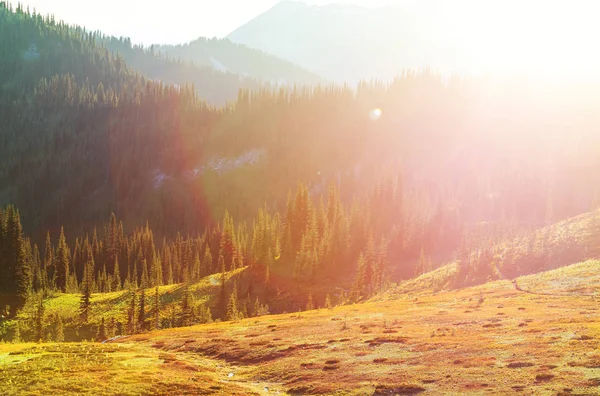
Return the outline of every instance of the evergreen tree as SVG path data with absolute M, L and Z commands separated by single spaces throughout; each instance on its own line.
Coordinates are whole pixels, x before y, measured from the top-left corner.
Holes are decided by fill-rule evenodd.
M 64 333 L 62 317 L 59 313 L 56 316 L 55 324 L 54 341 L 59 342 L 64 342 Z
M 108 340 L 105 324 L 105 318 L 103 317 L 101 321 L 101 323 L 98 329 L 98 331 L 96 337 L 96 341 L 101 342 L 106 340 L 107 338 Z
M 154 320 L 154 329 L 159 329 L 160 327 L 160 300 L 159 287 L 157 286 L 155 287 L 154 302 L 153 306 Z
M 130 293 L 131 295 L 131 301 L 127 311 L 127 328 L 128 334 L 134 334 L 137 332 L 136 323 L 136 310 L 137 306 L 136 297 L 136 293 L 135 289 L 131 289 Z
M 198 317 L 199 323 L 204 324 L 211 323 L 212 321 L 212 315 L 209 307 L 202 305 L 200 305 L 198 313 Z
M 46 274 L 47 283 L 47 287 L 52 290 L 56 287 L 56 275 L 54 261 L 54 251 L 51 240 L 49 232 L 47 232 L 44 254 L 44 270 Z
M 117 334 L 117 323 L 114 317 L 111 317 L 108 323 L 107 328 L 107 337 L 110 338 L 121 334 Z
M 14 331 L 12 339 L 13 344 L 14 343 L 19 343 L 23 340 L 21 340 L 20 321 L 16 320 L 14 326 Z
M 239 315 L 237 303 L 237 287 L 235 283 L 234 286 L 232 293 L 230 295 L 227 306 L 226 317 L 225 317 L 227 321 L 234 321 L 239 319 Z
M 116 291 L 120 291 L 122 286 L 121 281 L 120 271 L 118 258 L 116 257 L 115 257 L 113 273 L 112 283 L 112 290 Z
M 308 311 L 310 310 L 314 310 L 315 308 L 313 301 L 312 294 L 309 294 L 308 297 L 306 306 L 306 310 Z
M 80 301 L 80 318 L 83 323 L 88 323 L 89 319 L 91 303 L 91 296 L 93 284 L 93 269 L 95 266 L 91 253 L 90 255 L 84 269 L 84 275 L 81 288 L 82 289 L 82 293 Z
M 35 318 L 35 331 L 34 335 L 35 341 L 40 343 L 44 341 L 44 326 L 43 324 L 45 308 L 44 309 L 43 299 L 40 299 L 37 305 L 37 312 Z
M 260 315 L 261 307 L 258 297 L 257 296 L 253 306 L 252 313 L 253 316 L 258 316 Z
M 56 271 L 55 269 L 56 277 L 56 285 L 58 289 L 63 292 L 67 292 L 67 282 L 69 275 L 70 262 L 69 255 L 70 257 L 69 249 L 67 245 L 63 227 L 61 227 L 61 231 L 57 248 L 56 253 Z
M 182 326 L 190 326 L 192 323 L 194 314 L 193 311 L 193 299 L 188 284 L 185 284 L 182 298 L 181 303 L 181 320 Z
M 143 331 L 146 329 L 146 325 L 145 320 L 146 322 L 145 313 L 145 290 L 143 287 L 141 290 L 141 294 L 140 298 L 138 316 L 138 327 L 139 331 Z
M 330 297 L 329 292 L 326 296 L 324 306 L 326 309 L 330 309 L 332 306 Z

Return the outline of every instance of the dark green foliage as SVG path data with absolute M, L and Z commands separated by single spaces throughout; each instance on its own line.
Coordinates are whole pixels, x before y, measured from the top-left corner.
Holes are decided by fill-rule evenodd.
M 94 276 L 93 274 L 95 265 L 94 264 L 93 256 L 89 254 L 85 265 L 81 289 L 82 289 L 82 293 L 80 301 L 80 318 L 83 323 L 87 323 L 89 319 L 91 303 L 91 296 L 94 280 Z
M 240 319 L 240 314 L 238 310 L 237 301 L 237 289 L 235 286 L 229 297 L 225 318 L 225 320 L 230 321 L 234 321 Z
M 146 315 L 145 317 L 146 309 L 146 301 L 145 290 L 146 289 L 142 288 L 141 291 L 138 314 L 137 320 L 138 318 L 138 331 L 142 331 L 146 330 Z
M 96 337 L 96 341 L 101 342 L 107 339 L 108 338 L 107 333 L 104 316 L 101 321 L 101 323 L 98 329 L 98 331 Z
M 180 312 L 181 310 L 181 326 L 191 326 L 195 318 L 193 298 L 189 288 L 188 284 L 185 284 L 182 298 L 181 303 Z
M 44 342 L 44 314 L 45 310 L 42 298 L 40 299 L 37 305 L 37 309 L 35 317 L 35 321 L 34 340 L 37 342 Z
M 54 331 L 53 338 L 55 342 L 63 342 L 65 338 L 64 334 L 64 330 L 62 316 L 58 314 L 56 316 Z
M 155 330 L 160 328 L 160 298 L 159 289 L 157 285 L 155 288 L 154 300 L 153 309 L 153 326 Z
M 31 254 L 31 246 L 29 241 L 24 237 L 21 225 L 19 212 L 12 206 L 8 206 L 3 211 L 0 207 L 0 312 L 4 311 L 6 307 L 10 306 L 9 316 L 14 317 L 18 310 L 24 306 L 32 286 L 32 275 L 33 258 Z
M 127 330 L 128 334 L 134 334 L 137 332 L 136 319 L 136 293 L 135 289 L 131 289 L 130 295 L 130 303 L 128 309 L 126 313 L 127 317 Z
M 56 285 L 57 289 L 63 292 L 67 292 L 67 281 L 69 276 L 70 260 L 70 250 L 67 244 L 64 232 L 64 228 L 62 226 L 61 231 L 58 243 L 56 250 L 55 271 L 56 275 Z

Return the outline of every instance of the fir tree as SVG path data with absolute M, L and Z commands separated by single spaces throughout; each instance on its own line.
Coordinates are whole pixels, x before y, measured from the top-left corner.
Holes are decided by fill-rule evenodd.
M 105 318 L 103 317 L 101 321 L 101 323 L 98 329 L 98 331 L 96 337 L 96 341 L 100 342 L 104 341 L 108 338 L 107 335 L 105 324 Z
M 43 299 L 40 299 L 37 306 L 37 312 L 35 318 L 35 334 L 34 332 L 35 341 L 40 343 L 44 341 L 44 329 L 43 325 L 44 315 L 45 307 L 44 309 Z
M 157 286 L 155 287 L 154 302 L 153 306 L 154 320 L 154 329 L 159 329 L 160 327 L 160 300 L 159 287 Z
M 328 309 L 332 308 L 332 306 L 330 297 L 329 292 L 326 296 L 324 306 L 327 310 Z
M 67 282 L 69 275 L 70 262 L 69 255 L 70 257 L 69 249 L 67 245 L 63 227 L 61 227 L 61 231 L 57 248 L 56 253 L 56 285 L 58 289 L 63 292 L 67 292 Z
M 12 339 L 13 344 L 14 343 L 20 343 L 21 341 L 20 321 L 18 320 L 15 321 L 13 336 Z
M 230 295 L 229 300 L 227 306 L 226 317 L 225 317 L 227 321 L 234 321 L 239 319 L 239 314 L 237 304 L 237 288 L 235 284 L 232 292 Z
M 309 294 L 308 297 L 306 307 L 306 311 L 314 310 L 315 308 L 313 301 L 312 294 Z
M 193 319 L 193 299 L 191 293 L 189 289 L 189 285 L 187 283 L 185 284 L 181 303 L 181 320 L 182 326 L 191 326 Z
M 252 316 L 254 317 L 259 316 L 260 308 L 260 302 L 258 297 L 256 297 L 255 301 L 252 308 Z
M 80 301 L 80 318 L 83 323 L 88 323 L 90 313 L 91 301 L 91 293 L 93 285 L 93 272 L 94 264 L 93 257 L 90 255 L 84 269 L 84 272 L 82 284 L 82 293 Z
M 138 327 L 139 331 L 143 331 L 146 329 L 145 316 L 145 290 L 143 287 L 141 290 L 141 294 L 140 298 L 138 316 Z
M 62 317 L 61 315 L 57 314 L 56 317 L 55 324 L 54 341 L 59 342 L 59 343 L 64 341 L 64 331 Z
M 198 313 L 198 317 L 199 323 L 204 324 L 211 323 L 212 321 L 212 315 L 209 307 L 202 305 L 200 305 Z
M 120 291 L 122 286 L 121 281 L 120 271 L 118 258 L 115 256 L 114 266 L 113 270 L 112 289 L 115 291 Z
M 49 231 L 47 233 L 44 254 L 44 268 L 46 275 L 47 283 L 47 287 L 52 290 L 56 287 L 56 275 L 54 261 L 54 251 L 51 240 Z
M 136 293 L 135 289 L 131 289 L 130 293 L 131 293 L 131 301 L 127 311 L 127 328 L 128 334 L 136 334 L 136 310 L 137 306 L 136 297 Z

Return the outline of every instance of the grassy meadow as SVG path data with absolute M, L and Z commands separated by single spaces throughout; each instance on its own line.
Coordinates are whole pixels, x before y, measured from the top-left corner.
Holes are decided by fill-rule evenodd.
M 518 279 L 519 291 L 511 281 L 498 281 L 472 288 L 434 294 L 406 295 L 396 300 L 378 301 L 299 313 L 278 315 L 158 331 L 119 339 L 111 343 L 0 344 L 0 394 L 113 394 L 136 395 L 225 394 L 309 394 L 338 395 L 485 394 L 596 395 L 600 389 L 600 302 L 598 298 L 600 261 L 589 261 L 557 270 Z

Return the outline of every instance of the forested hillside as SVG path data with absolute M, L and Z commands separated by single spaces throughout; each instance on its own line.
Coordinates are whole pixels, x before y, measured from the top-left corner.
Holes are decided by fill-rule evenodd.
M 290 63 L 256 50 L 224 40 L 209 40 L 201 38 L 185 45 L 171 46 L 152 46 L 145 48 L 131 43 L 127 38 L 106 37 L 100 33 L 96 33 L 98 42 L 114 53 L 121 55 L 129 67 L 146 77 L 165 83 L 179 85 L 193 84 L 198 97 L 214 105 L 222 106 L 237 99 L 238 91 L 242 89 L 249 90 L 258 90 L 263 88 L 276 90 L 280 87 L 315 85 L 323 81 L 320 77 Z
M 153 49 L 168 57 L 190 61 L 200 65 L 209 66 L 215 69 L 232 73 L 240 76 L 253 78 L 276 85 L 292 86 L 297 85 L 315 85 L 324 81 L 320 77 L 287 61 L 258 50 L 234 43 L 226 39 L 214 39 L 200 38 L 189 43 L 178 45 L 169 45 L 153 46 Z
M 407 279 L 458 257 L 469 282 L 483 282 L 498 267 L 491 246 L 598 207 L 600 193 L 600 117 L 595 108 L 599 91 L 595 85 L 537 85 L 520 79 L 444 78 L 431 71 L 403 72 L 392 83 L 361 83 L 356 90 L 343 86 L 319 86 L 311 88 L 240 90 L 234 103 L 218 108 L 203 102 L 192 85 L 170 85 L 146 78 L 132 71 L 124 60 L 103 46 L 103 36 L 4 5 L 0 6 L 0 119 L 0 205 L 13 204 L 2 216 L 5 265 L 4 305 L 23 305 L 27 296 L 59 292 L 89 293 L 197 281 L 203 276 L 249 268 L 240 300 L 255 300 L 249 284 L 289 291 L 289 298 L 277 308 L 281 310 L 303 308 L 313 286 L 320 300 L 335 289 L 336 299 L 357 301 L 375 294 L 393 280 Z M 235 286 L 224 287 L 217 306 L 209 306 L 214 316 L 225 317 Z M 528 263 L 505 263 L 509 275 L 533 272 Z M 109 226 L 102 226 L 114 211 Z

